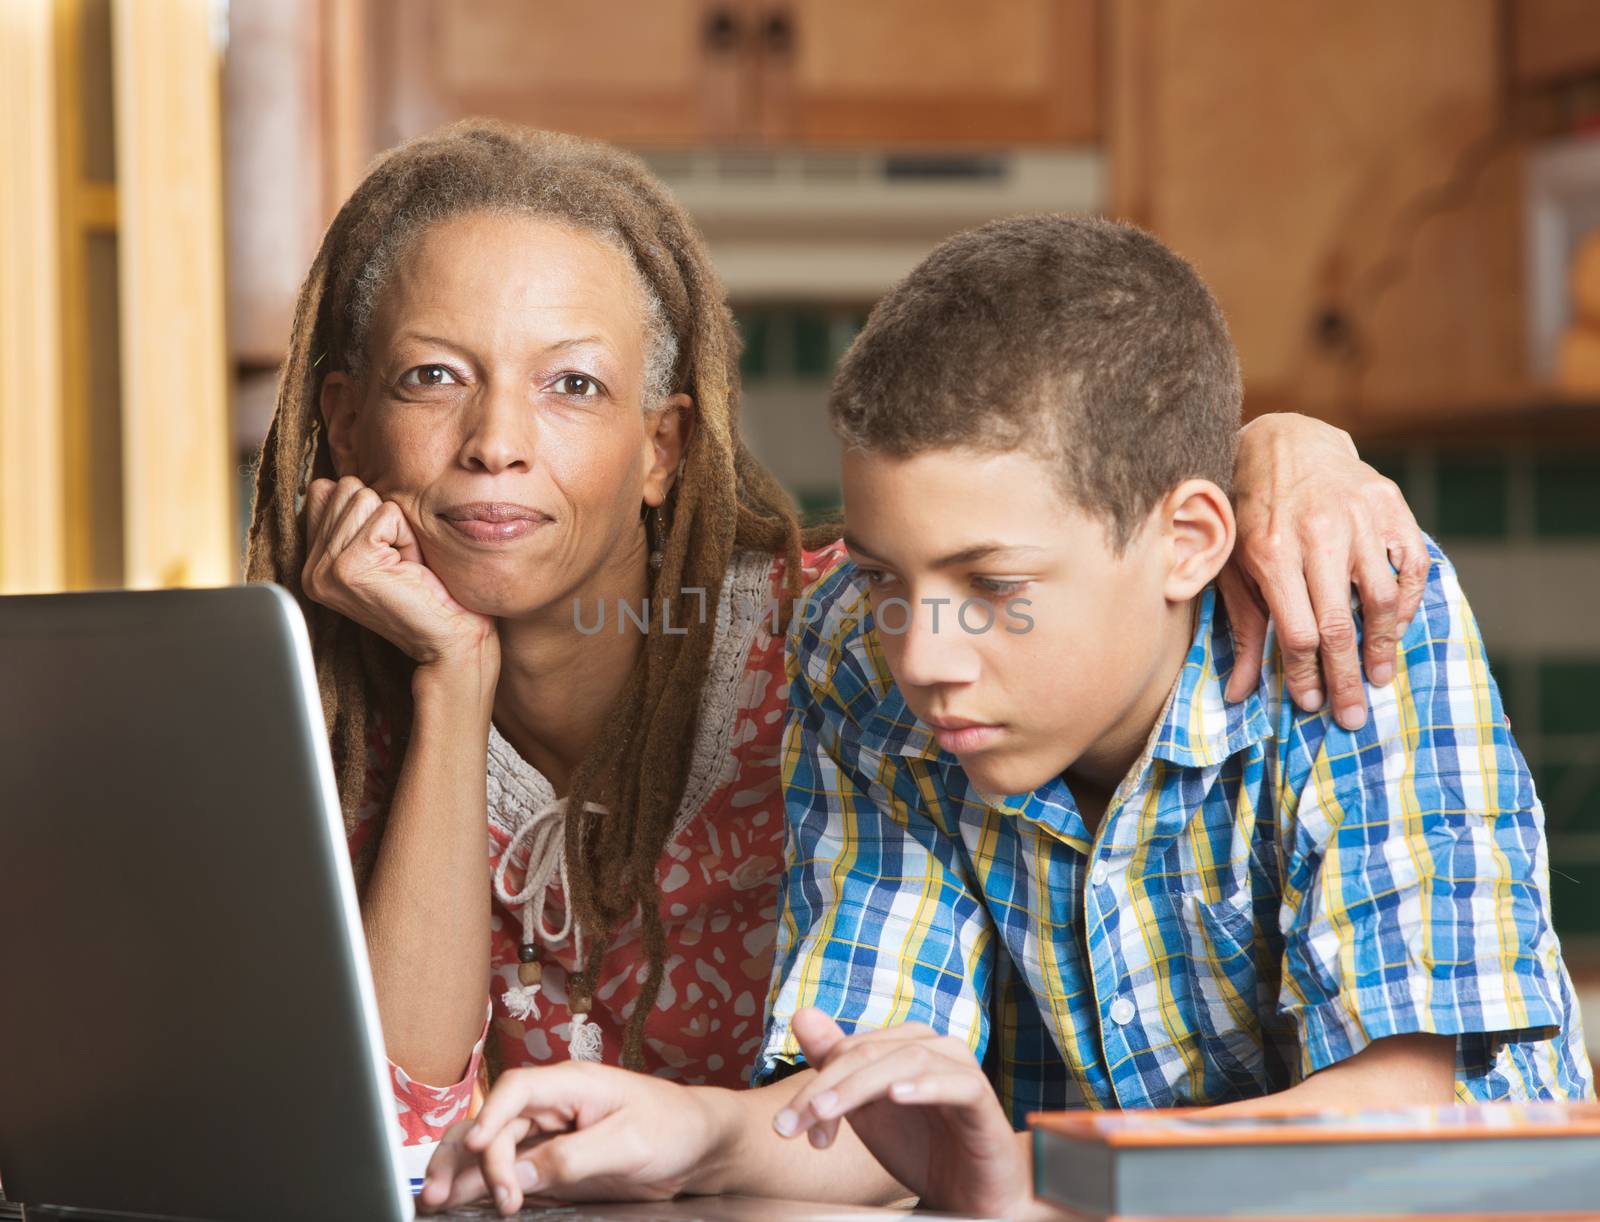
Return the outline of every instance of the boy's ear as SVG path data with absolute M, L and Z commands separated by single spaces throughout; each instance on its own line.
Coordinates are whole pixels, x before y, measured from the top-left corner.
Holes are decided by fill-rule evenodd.
M 1231 554 L 1236 536 L 1236 524 L 1230 501 L 1218 486 L 1208 480 L 1192 479 L 1181 484 L 1166 497 L 1163 507 L 1169 554 L 1169 566 L 1163 593 L 1170 602 L 1181 602 L 1194 598 L 1221 570 Z
M 355 443 L 355 425 L 359 406 L 360 388 L 346 373 L 332 372 L 325 377 L 320 388 L 319 401 L 324 431 L 336 472 L 339 477 L 356 473 L 358 467 Z
M 650 505 L 658 507 L 665 502 L 680 469 L 694 421 L 693 401 L 687 394 L 675 394 L 662 402 L 646 419 L 646 432 L 649 449 L 643 500 Z

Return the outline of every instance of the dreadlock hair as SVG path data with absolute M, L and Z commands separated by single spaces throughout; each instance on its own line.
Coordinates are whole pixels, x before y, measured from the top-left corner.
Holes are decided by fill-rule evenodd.
M 623 1065 L 639 1069 L 644 1022 L 659 995 L 665 946 L 655 873 L 682 799 L 724 577 L 736 549 L 756 549 L 788 558 L 780 611 L 785 621 L 799 589 L 800 548 L 827 531 L 802 533 L 789 495 L 746 449 L 738 430 L 738 336 L 702 238 L 685 213 L 639 159 L 602 143 L 471 119 L 400 146 L 380 157 L 329 226 L 299 295 L 273 420 L 260 452 L 246 566 L 247 579 L 278 582 L 296 596 L 307 619 L 346 826 L 353 828 L 365 785 L 369 720 L 376 711 L 394 728 L 396 767 L 410 732 L 412 662 L 391 643 L 305 596 L 300 580 L 307 553 L 302 504 L 311 479 L 337 477 L 321 424 L 318 393 L 328 371 L 363 371 L 367 323 L 388 271 L 426 228 L 449 218 L 478 212 L 526 214 L 566 224 L 616 245 L 630 257 L 645 290 L 648 362 L 647 393 L 688 393 L 697 408 L 670 514 L 650 605 L 670 604 L 670 622 L 689 627 L 663 633 L 654 614 L 641 652 L 599 735 L 575 774 L 568 800 L 569 904 L 585 932 L 586 952 L 573 992 L 593 992 L 602 959 L 618 929 L 639 909 L 648 975 L 624 1034 Z M 370 876 L 386 812 L 354 868 L 360 885 Z M 691 616 L 683 594 L 684 587 L 705 591 L 705 613 Z M 673 343 L 656 343 L 650 333 L 663 317 Z M 585 808 L 589 800 L 603 800 L 610 813 L 594 817 Z

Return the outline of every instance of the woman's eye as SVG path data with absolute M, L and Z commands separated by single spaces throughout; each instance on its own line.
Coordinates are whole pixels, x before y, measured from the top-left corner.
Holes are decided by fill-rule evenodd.
M 458 384 L 458 380 L 450 369 L 442 365 L 428 364 L 415 367 L 406 371 L 400 379 L 402 385 L 409 387 L 433 387 Z
M 575 397 L 593 397 L 599 393 L 599 384 L 593 379 L 583 374 L 566 374 L 557 379 L 554 385 L 558 393 Z
M 891 579 L 891 575 L 882 570 L 862 568 L 858 568 L 858 572 L 869 586 L 879 586 L 888 583 Z

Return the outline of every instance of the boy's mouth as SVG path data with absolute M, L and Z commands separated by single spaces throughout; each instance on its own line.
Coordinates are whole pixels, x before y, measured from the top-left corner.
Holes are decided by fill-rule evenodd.
M 934 732 L 935 738 L 942 750 L 956 755 L 971 753 L 993 745 L 1004 734 L 1004 728 L 1001 724 L 976 722 L 968 719 L 954 718 L 929 719 L 927 723 Z

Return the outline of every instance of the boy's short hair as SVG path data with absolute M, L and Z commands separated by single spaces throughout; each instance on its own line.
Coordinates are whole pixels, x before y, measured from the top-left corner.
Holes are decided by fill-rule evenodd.
M 1062 465 L 1061 489 L 1070 502 L 1106 521 L 1115 550 L 1123 550 L 1158 499 L 1188 478 L 1205 478 L 1230 491 L 1242 394 L 1238 360 L 1219 306 L 1192 267 L 1150 235 L 1132 226 L 1085 216 L 1039 215 L 995 221 L 945 241 L 880 301 L 841 363 L 830 394 L 830 422 L 846 446 L 903 458 L 935 449 L 1025 450 Z

